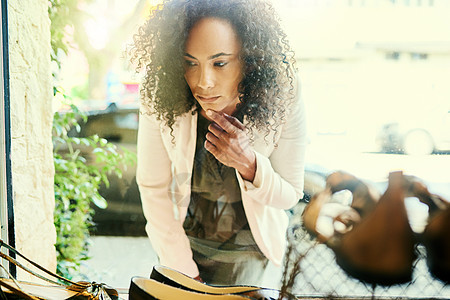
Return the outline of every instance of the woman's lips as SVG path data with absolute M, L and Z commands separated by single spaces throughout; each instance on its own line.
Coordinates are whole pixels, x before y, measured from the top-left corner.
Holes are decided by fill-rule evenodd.
M 215 97 L 207 96 L 203 96 L 197 95 L 198 99 L 203 102 L 213 102 L 217 100 L 220 96 L 213 96 Z

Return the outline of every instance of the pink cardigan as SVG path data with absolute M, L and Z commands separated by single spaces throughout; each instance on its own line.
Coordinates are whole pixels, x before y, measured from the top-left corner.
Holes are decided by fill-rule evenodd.
M 160 264 L 170 267 L 195 278 L 200 273 L 193 259 L 189 241 L 183 229 L 183 225 L 190 199 L 191 179 L 196 142 L 197 124 L 197 115 L 190 112 L 179 117 L 173 129 L 174 143 L 169 129 L 150 115 L 141 113 L 139 122 L 137 180 L 141 196 L 144 214 L 147 221 L 146 230 L 153 246 L 160 259 Z M 243 206 L 254 238 L 262 253 L 276 265 L 281 265 L 286 245 L 285 235 L 288 224 L 288 218 L 284 210 L 292 208 L 303 195 L 304 161 L 306 142 L 305 114 L 302 102 L 298 100 L 293 106 L 285 124 L 278 128 L 276 148 L 273 143 L 273 133 L 265 138 L 263 133 L 255 132 L 253 148 L 256 154 L 257 168 L 254 183 L 246 181 L 236 172 L 241 191 Z

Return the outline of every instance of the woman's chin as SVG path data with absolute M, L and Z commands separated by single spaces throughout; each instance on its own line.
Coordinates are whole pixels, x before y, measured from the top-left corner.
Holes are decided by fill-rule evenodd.
M 223 111 L 224 108 L 221 107 L 213 104 L 205 104 L 207 105 L 203 104 L 204 105 L 200 104 L 200 108 L 201 107 L 203 112 L 205 112 L 210 109 L 211 110 L 215 110 L 213 111 L 219 112 Z
M 201 107 L 202 115 L 205 116 L 205 112 L 209 109 L 213 110 L 217 112 L 221 112 L 231 115 L 236 111 L 236 107 L 233 107 L 225 106 L 214 103 L 207 104 L 203 103 L 199 103 L 200 107 Z

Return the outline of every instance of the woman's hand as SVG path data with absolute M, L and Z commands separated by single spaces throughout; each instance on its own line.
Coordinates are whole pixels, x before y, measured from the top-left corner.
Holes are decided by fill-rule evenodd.
M 208 128 L 209 131 L 206 136 L 205 147 L 212 154 L 222 163 L 227 166 L 235 168 L 245 180 L 253 182 L 256 171 L 256 156 L 250 145 L 249 140 L 245 131 L 245 126 L 237 119 L 222 112 L 218 112 L 211 110 L 207 110 L 206 115 L 213 121 Z

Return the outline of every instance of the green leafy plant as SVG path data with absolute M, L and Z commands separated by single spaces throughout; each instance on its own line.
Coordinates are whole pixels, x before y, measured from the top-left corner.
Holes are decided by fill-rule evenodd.
M 120 151 L 115 145 L 96 135 L 88 137 L 77 137 L 71 133 L 80 132 L 82 123 L 87 121 L 87 115 L 71 102 L 68 96 L 54 84 L 54 95 L 66 100 L 69 110 L 62 112 L 55 112 L 53 120 L 53 135 L 55 175 L 54 180 L 55 204 L 54 219 L 57 235 L 57 241 L 55 245 L 57 253 L 57 273 L 69 279 L 79 274 L 81 262 L 88 259 L 88 247 L 90 243 L 89 232 L 93 225 L 92 217 L 94 212 L 92 204 L 105 209 L 108 202 L 99 194 L 99 188 L 103 185 L 109 187 L 108 175 L 113 174 L 120 178 L 122 174 L 122 169 L 136 161 L 135 154 L 124 149 Z M 51 41 L 52 49 L 51 58 L 57 67 L 53 74 L 56 83 L 58 71 L 61 67 L 60 55 L 68 52 L 68 44 L 65 38 L 67 34 L 66 28 L 73 23 L 71 11 L 76 10 L 77 0 L 49 0 L 49 15 L 51 22 Z
M 80 132 L 80 122 L 86 122 L 87 116 L 72 104 L 67 112 L 55 112 L 53 122 L 53 134 L 55 177 L 54 176 L 55 205 L 54 219 L 57 232 L 57 241 L 56 245 L 58 263 L 57 268 L 58 273 L 70 279 L 79 271 L 81 261 L 88 259 L 89 231 L 93 225 L 92 218 L 93 214 L 92 203 L 101 208 L 106 208 L 107 204 L 106 200 L 100 195 L 99 190 L 102 184 L 109 188 L 108 174 L 115 174 L 120 178 L 122 174 L 122 168 L 126 168 L 127 164 L 135 164 L 135 154 L 125 150 L 119 151 L 115 145 L 96 135 L 88 137 L 76 137 L 70 136 L 70 132 Z

